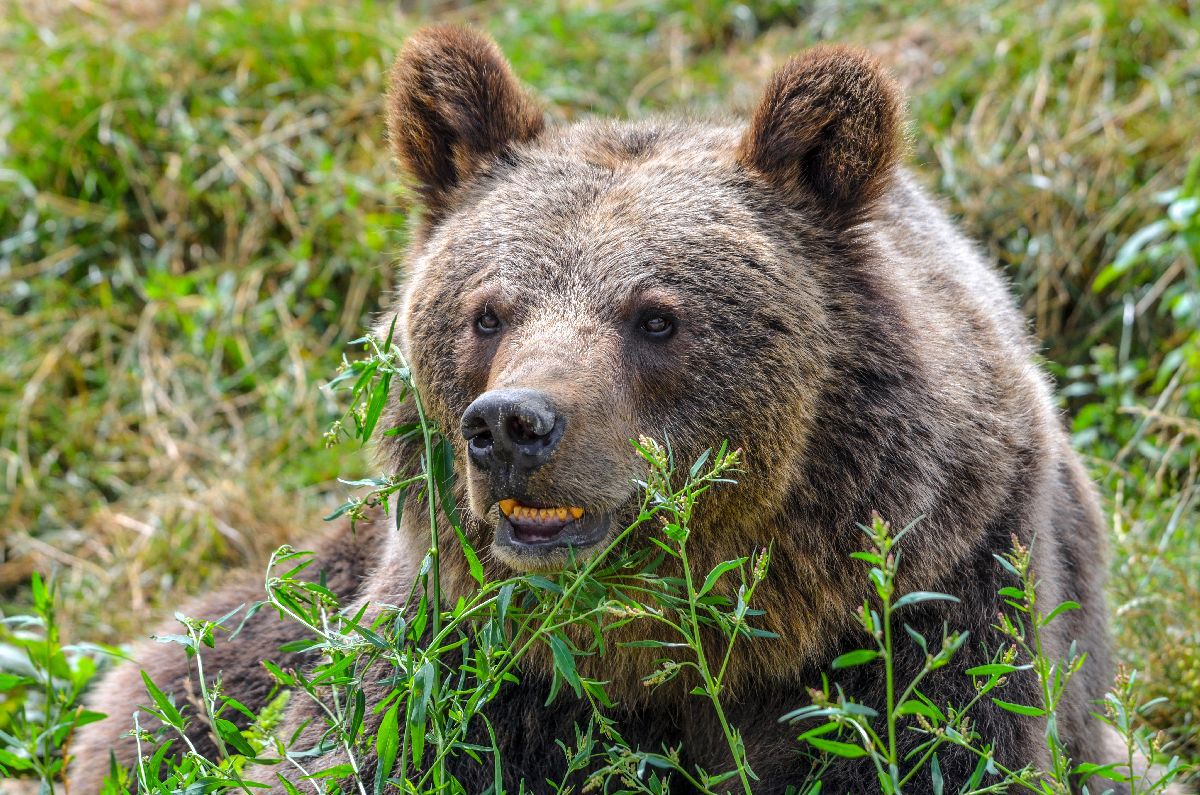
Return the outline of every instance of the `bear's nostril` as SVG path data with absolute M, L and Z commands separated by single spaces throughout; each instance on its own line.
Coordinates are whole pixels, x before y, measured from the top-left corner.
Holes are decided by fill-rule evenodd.
M 507 430 L 510 438 L 515 444 L 524 445 L 534 442 L 542 438 L 543 434 L 540 434 L 526 418 L 518 416 L 512 416 L 507 421 Z
M 469 442 L 470 447 L 480 451 L 484 451 L 490 449 L 493 445 L 494 440 L 492 434 L 486 431 L 482 431 L 470 437 Z

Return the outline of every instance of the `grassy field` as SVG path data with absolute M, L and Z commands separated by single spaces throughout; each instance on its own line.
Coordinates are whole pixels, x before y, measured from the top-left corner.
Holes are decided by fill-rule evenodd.
M 409 14 L 387 2 L 254 1 L 153 6 L 8 4 L 0 27 L 0 67 L 8 84 L 0 105 L 0 613 L 25 612 L 33 571 L 53 573 L 61 590 L 61 630 L 70 641 L 117 642 L 146 630 L 186 594 L 218 583 L 231 566 L 261 564 L 278 543 L 302 535 L 346 495 L 335 479 L 369 472 L 369 456 L 349 446 L 325 447 L 323 433 L 342 407 L 322 386 L 367 322 L 405 240 L 407 196 L 394 177 L 383 142 L 381 102 L 387 65 L 406 33 L 430 17 L 472 23 L 490 31 L 555 116 L 744 112 L 775 65 L 812 42 L 837 39 L 867 45 L 894 70 L 912 94 L 911 165 L 1008 272 L 1041 339 L 1080 450 L 1090 464 L 1112 521 L 1112 606 L 1120 660 L 1141 671 L 1145 696 L 1167 698 L 1151 719 L 1186 756 L 1200 751 L 1200 4 L 1143 0 L 959 2 L 560 2 L 444 4 Z M 0 731 L 22 695 L 0 693 Z M 13 652 L 11 630 L 0 627 L 0 668 Z

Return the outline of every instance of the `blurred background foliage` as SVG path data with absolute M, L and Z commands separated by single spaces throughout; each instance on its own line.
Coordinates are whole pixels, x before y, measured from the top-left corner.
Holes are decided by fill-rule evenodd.
M 1111 600 L 1121 660 L 1144 671 L 1146 695 L 1167 697 L 1154 719 L 1192 755 L 1200 754 L 1200 98 L 1200 6 L 1187 0 L 774 1 L 592 0 L 460 3 L 167 0 L 9 0 L 0 32 L 0 364 L 0 612 L 25 611 L 31 572 L 53 571 L 64 600 L 58 615 L 67 640 L 113 642 L 147 630 L 186 594 L 215 584 L 234 565 L 259 564 L 279 542 L 301 538 L 345 495 L 335 479 L 370 471 L 369 456 L 347 447 L 325 449 L 321 435 L 338 408 L 321 387 L 374 310 L 405 240 L 408 196 L 393 174 L 383 140 L 381 102 L 387 65 L 407 32 L 429 18 L 473 24 L 490 31 L 559 121 L 590 114 L 636 117 L 664 111 L 711 115 L 748 110 L 774 66 L 811 42 L 833 39 L 866 45 L 893 69 L 912 94 L 911 165 L 1009 274 L 1023 301 L 1111 517 L 1114 552 Z M 0 665 L 13 664 L 20 644 L 0 628 Z M 21 695 L 0 693 L 0 729 Z

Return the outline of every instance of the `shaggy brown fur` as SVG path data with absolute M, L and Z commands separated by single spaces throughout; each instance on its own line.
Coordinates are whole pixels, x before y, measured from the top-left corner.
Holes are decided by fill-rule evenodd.
M 1018 540 L 1033 546 L 1043 605 L 1073 599 L 1085 606 L 1053 623 L 1048 654 L 1061 657 L 1075 640 L 1090 659 L 1067 693 L 1059 723 L 1077 761 L 1099 759 L 1102 741 L 1088 707 L 1109 685 L 1103 523 L 1093 491 L 1069 442 L 1008 287 L 897 163 L 903 123 L 896 85 L 865 54 L 843 48 L 819 48 L 786 64 L 771 82 L 749 125 L 594 121 L 548 130 L 491 42 L 467 31 L 439 27 L 416 34 L 397 60 L 389 103 L 389 131 L 398 158 L 428 203 L 420 234 L 405 263 L 406 289 L 381 320 L 396 327 L 431 415 L 443 428 L 454 429 L 473 400 L 491 390 L 520 387 L 545 393 L 568 423 L 549 463 L 509 483 L 471 466 L 459 441 L 459 500 L 467 530 L 491 575 L 562 565 L 566 552 L 533 553 L 498 537 L 497 499 L 516 496 L 545 505 L 575 505 L 619 528 L 634 517 L 643 465 L 627 441 L 640 435 L 669 438 L 681 461 L 727 439 L 747 457 L 739 484 L 710 493 L 690 543 L 698 569 L 773 543 L 773 566 L 758 603 L 779 639 L 744 644 L 731 667 L 728 711 L 746 739 L 761 792 L 779 792 L 808 773 L 791 729 L 774 718 L 806 703 L 833 656 L 864 644 L 852 614 L 868 593 L 861 565 L 848 556 L 864 543 L 857 526 L 877 511 L 898 526 L 921 520 L 905 540 L 900 589 L 944 591 L 962 600 L 911 607 L 903 621 L 931 639 L 946 625 L 972 633 L 952 665 L 926 679 L 925 691 L 940 704 L 965 704 L 975 693 L 963 669 L 989 661 L 1005 641 L 993 628 L 1001 587 L 1013 584 L 992 558 Z M 706 704 L 681 688 L 651 691 L 639 682 L 651 668 L 650 655 L 624 649 L 588 660 L 589 673 L 608 680 L 625 737 L 645 748 L 681 747 L 684 762 L 718 770 L 728 754 Z M 588 717 L 583 704 L 543 709 L 549 673 L 545 659 L 536 658 L 488 710 L 504 753 L 506 786 L 538 789 L 563 766 L 553 742 Z M 327 550 L 342 592 L 373 603 L 399 601 L 426 549 L 427 521 L 414 503 L 395 534 L 369 536 L 375 549 L 346 566 L 337 547 Z M 1043 724 L 982 704 L 974 723 L 1009 766 L 1045 762 Z M 245 632 L 220 662 L 229 692 L 253 706 L 239 689 L 281 639 L 266 627 Z M 95 788 L 102 749 L 114 744 L 119 719 L 85 729 L 75 769 L 76 793 Z M 841 761 L 824 773 L 826 792 L 874 791 L 874 773 L 858 762 Z M 878 706 L 884 697 L 879 672 L 866 665 L 834 676 L 856 699 Z M 142 692 L 128 666 L 99 686 L 102 704 L 138 702 Z M 441 570 L 449 601 L 475 587 L 462 556 L 446 553 Z M 947 748 L 940 763 L 949 787 L 965 781 L 976 760 Z M 487 788 L 492 769 L 460 760 L 455 771 L 470 792 Z M 1003 692 L 1008 701 L 1038 703 L 1033 677 L 1015 674 Z M 154 658 L 152 674 L 187 693 L 183 664 Z M 647 314 L 672 318 L 676 331 L 668 339 L 648 339 L 639 328 Z M 916 647 L 900 643 L 897 675 L 906 682 L 924 662 Z M 412 454 L 392 437 L 380 449 L 390 467 L 402 467 Z M 215 596 L 202 612 L 218 615 L 244 595 Z M 500 321 L 500 333 L 480 335 L 475 323 L 485 312 Z M 411 409 L 395 404 L 389 420 L 403 422 Z M 290 725 L 312 717 L 300 703 Z M 442 549 L 458 549 L 449 528 Z
M 430 219 L 440 217 L 449 207 L 453 191 L 510 144 L 531 140 L 543 130 L 543 114 L 518 86 L 505 59 L 492 41 L 454 27 L 436 27 L 413 37 L 393 65 L 388 102 L 388 130 L 401 165 L 415 179 Z
M 740 145 L 739 156 L 743 163 L 757 170 L 788 194 L 792 201 L 811 205 L 816 211 L 833 210 L 840 225 L 862 222 L 861 209 L 874 203 L 888 187 L 896 164 L 900 138 L 902 102 L 899 87 L 863 52 L 846 46 L 821 46 L 789 61 L 770 81 Z

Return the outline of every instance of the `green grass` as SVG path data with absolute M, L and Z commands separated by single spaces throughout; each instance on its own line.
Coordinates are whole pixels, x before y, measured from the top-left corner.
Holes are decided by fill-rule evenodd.
M 321 434 L 343 407 L 320 387 L 368 320 L 404 242 L 407 198 L 393 176 L 382 134 L 381 99 L 387 65 L 405 34 L 425 18 L 384 3 L 202 2 L 152 14 L 76 12 L 53 18 L 13 5 L 0 25 L 0 65 L 11 88 L 0 100 L 0 516 L 0 610 L 27 613 L 31 571 L 54 572 L 62 595 L 58 621 L 67 640 L 120 641 L 234 565 L 255 564 L 345 498 L 334 478 L 367 472 L 367 456 L 345 446 L 326 449 Z M 1168 698 L 1150 719 L 1200 756 L 1200 320 L 1200 160 L 1200 8 L 1189 2 L 1100 2 L 870 3 L 570 2 L 477 5 L 434 15 L 487 27 L 558 118 L 678 112 L 712 114 L 747 108 L 775 64 L 815 40 L 834 39 L 866 44 L 895 69 L 912 94 L 912 164 L 1007 271 L 1021 294 L 1112 518 L 1114 557 L 1111 597 L 1120 658 L 1140 671 L 1145 694 Z M 0 730 L 17 702 L 0 693 Z

